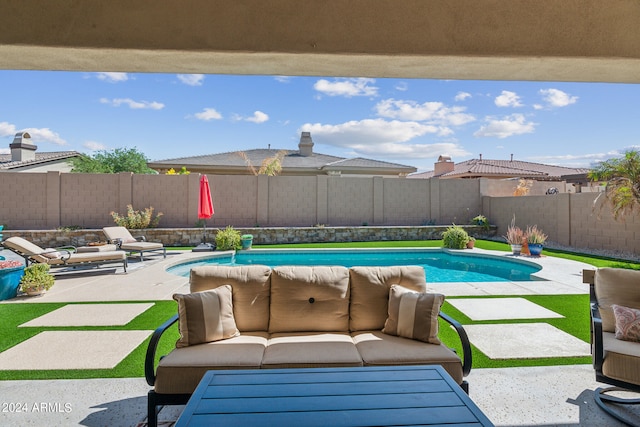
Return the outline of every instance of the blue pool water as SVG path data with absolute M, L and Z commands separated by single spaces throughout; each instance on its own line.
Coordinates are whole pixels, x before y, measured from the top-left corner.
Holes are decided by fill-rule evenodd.
M 437 250 L 379 250 L 355 249 L 353 250 L 255 250 L 240 252 L 234 255 L 216 256 L 177 265 L 169 268 L 168 272 L 181 276 L 188 277 L 191 268 L 202 265 L 246 265 L 255 264 L 273 267 L 281 265 L 323 265 L 364 266 L 419 265 L 424 268 L 428 282 L 483 282 L 540 280 L 530 276 L 541 269 L 538 265 L 529 262 L 504 259 L 505 257 L 481 254 L 475 255 L 467 255 Z

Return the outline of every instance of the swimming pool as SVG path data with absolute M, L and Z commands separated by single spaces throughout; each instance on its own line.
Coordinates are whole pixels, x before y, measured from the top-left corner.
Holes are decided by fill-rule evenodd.
M 285 250 L 279 249 L 257 249 L 230 254 L 217 254 L 209 257 L 172 266 L 166 271 L 181 276 L 188 277 L 190 269 L 196 266 L 207 265 L 246 265 L 255 264 L 273 267 L 281 265 L 323 265 L 364 266 L 419 265 L 424 268 L 428 282 L 485 282 L 541 280 L 531 276 L 542 268 L 538 265 L 527 261 L 505 259 L 501 256 L 482 254 L 467 254 L 435 248 L 423 249 L 331 249 L 324 250 L 312 249 Z

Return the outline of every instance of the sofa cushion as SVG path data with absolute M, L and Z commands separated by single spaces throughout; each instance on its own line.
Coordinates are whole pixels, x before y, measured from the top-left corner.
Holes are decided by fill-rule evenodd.
M 603 326 L 603 331 L 608 332 L 615 332 L 615 318 L 611 307 L 612 303 L 632 308 L 640 309 L 640 292 L 637 291 L 640 284 L 640 271 L 627 269 L 615 268 L 599 268 L 595 274 L 595 290 Z
M 264 332 L 245 332 L 241 335 L 230 339 L 181 348 L 177 348 L 160 360 L 157 369 L 155 387 L 155 391 L 159 393 L 168 393 L 187 394 L 193 392 L 207 370 L 226 369 L 259 369 L 268 340 L 268 334 Z
M 267 331 L 269 323 L 270 283 L 270 268 L 262 265 L 238 266 L 222 266 L 215 265 L 209 266 L 194 267 L 190 274 L 190 292 L 197 292 L 216 288 L 223 285 L 231 285 L 232 289 L 235 321 L 240 332 L 251 331 Z
M 382 330 L 388 315 L 388 302 L 390 287 L 395 284 L 419 292 L 426 292 L 426 286 L 425 273 L 423 268 L 419 266 L 393 266 L 389 267 L 351 267 L 350 272 L 351 301 L 350 314 L 350 331 L 371 330 Z
M 273 269 L 271 276 L 271 300 L 269 332 L 347 332 L 349 325 L 349 275 L 347 267 L 335 266 L 281 266 Z
M 635 342 L 640 342 L 640 310 L 630 308 L 614 304 L 612 306 L 615 319 L 615 335 L 616 339 Z
M 310 332 L 306 333 L 277 333 L 271 335 L 262 362 L 262 368 L 294 368 L 317 367 L 355 367 L 362 366 L 362 360 L 355 346 L 351 337 L 348 333 L 327 333 Z
M 438 316 L 441 306 L 444 301 L 444 295 L 433 293 L 419 293 L 397 285 L 391 285 L 388 307 L 388 317 L 382 332 L 388 334 L 421 341 L 434 344 L 440 344 L 438 337 Z
M 441 365 L 453 378 L 460 385 L 463 381 L 462 362 L 458 355 L 442 344 L 436 345 L 385 334 L 380 331 L 362 331 L 351 333 L 353 340 L 365 366 L 413 365 L 427 364 L 432 365 Z
M 605 332 L 603 335 L 603 347 L 605 355 L 602 368 L 603 374 L 609 377 L 628 382 L 640 384 L 640 368 L 639 364 L 640 356 L 640 344 L 633 342 L 616 339 L 614 333 L 609 333 Z
M 178 302 L 179 326 L 180 338 L 176 344 L 176 348 L 227 339 L 239 335 L 233 315 L 232 293 L 231 286 L 226 285 L 212 290 L 187 294 L 174 294 L 173 298 Z

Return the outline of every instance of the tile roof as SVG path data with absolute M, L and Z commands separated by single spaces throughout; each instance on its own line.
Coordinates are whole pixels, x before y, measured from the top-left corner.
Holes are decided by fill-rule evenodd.
M 541 180 L 560 180 L 563 175 L 578 174 L 586 173 L 590 169 L 582 168 L 573 168 L 529 162 L 514 160 L 473 159 L 454 164 L 454 170 L 437 176 L 441 178 L 474 177 L 514 177 L 531 178 Z M 434 177 L 434 171 L 427 172 L 410 175 L 411 178 L 427 178 Z
M 60 152 L 47 152 L 35 153 L 35 160 L 19 161 L 12 161 L 11 154 L 0 154 L 0 170 L 7 170 L 18 169 L 27 166 L 39 164 L 48 162 L 58 160 L 80 156 L 81 154 L 75 151 L 64 151 Z

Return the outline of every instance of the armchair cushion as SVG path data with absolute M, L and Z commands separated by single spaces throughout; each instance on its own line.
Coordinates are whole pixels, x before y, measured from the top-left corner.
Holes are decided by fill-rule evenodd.
M 444 295 L 433 293 L 423 293 L 415 292 L 397 285 L 392 285 L 389 293 L 388 316 L 382 333 L 417 340 L 433 344 L 440 344 L 438 337 L 438 316 L 441 306 L 444 301 Z
M 174 294 L 173 298 L 178 302 L 179 325 L 180 339 L 176 344 L 177 348 L 198 344 L 212 342 L 234 337 L 239 335 L 233 315 L 232 292 L 231 286 L 225 285 L 213 290 L 188 294 Z
M 615 337 L 620 340 L 636 342 L 640 342 L 640 310 L 626 307 L 614 304 L 612 307 L 615 319 Z

